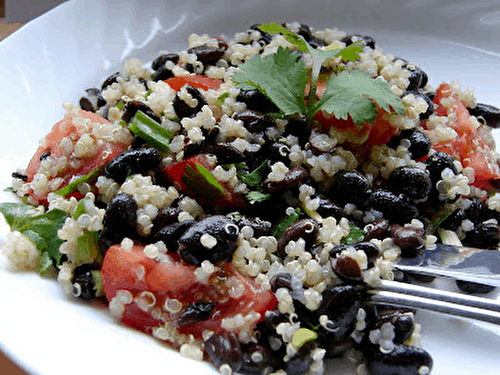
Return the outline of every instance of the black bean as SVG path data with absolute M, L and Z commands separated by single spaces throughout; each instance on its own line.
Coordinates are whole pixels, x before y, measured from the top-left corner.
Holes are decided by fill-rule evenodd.
M 331 264 L 332 264 L 332 268 L 336 275 L 343 281 L 350 283 L 359 283 L 363 281 L 363 277 L 362 272 L 357 261 L 349 256 L 341 256 L 335 259 L 332 259 Z
M 308 142 L 310 134 L 309 128 L 307 124 L 308 120 L 304 117 L 295 118 L 289 119 L 285 129 L 285 134 L 290 134 L 298 137 L 299 143 L 302 147 Z
M 328 44 L 323 40 L 318 38 L 312 37 L 308 42 L 312 47 L 318 49 L 316 48 L 324 47 Z
M 228 364 L 235 373 L 240 370 L 242 362 L 242 355 L 243 355 L 240 342 L 235 334 L 231 332 L 226 334 L 214 334 L 204 341 L 204 348 L 206 353 L 216 368 L 220 368 L 224 364 Z
M 441 225 L 442 228 L 451 230 L 455 231 L 460 227 L 462 223 L 467 217 L 466 211 L 462 209 L 456 209 L 442 221 L 440 225 Z
M 500 108 L 490 105 L 481 103 L 477 103 L 476 107 L 472 109 L 468 109 L 471 115 L 481 118 L 485 121 L 487 125 L 493 128 L 500 128 Z
M 293 290 L 292 283 L 292 276 L 290 273 L 286 272 L 282 272 L 273 276 L 270 280 L 270 283 L 271 289 L 274 293 L 280 288 L 285 288 L 289 290 Z
M 311 349 L 312 343 L 308 342 L 299 348 L 298 352 L 291 358 L 285 362 L 285 371 L 287 375 L 301 375 L 307 373 L 311 364 L 313 360 L 311 354 Z
M 381 255 L 380 252 L 379 248 L 374 243 L 370 242 L 362 241 L 364 242 L 359 242 L 352 245 L 356 250 L 362 250 L 367 256 L 368 263 L 371 264 Z
M 467 293 L 472 294 L 483 294 L 488 293 L 494 290 L 495 288 L 494 286 L 473 282 L 461 280 L 455 280 L 456 284 L 459 289 Z
M 252 343 L 248 344 L 242 345 L 242 363 L 239 374 L 271 374 L 283 367 L 283 355 L 279 355 L 273 351 L 271 349 L 268 345 L 264 345 L 260 343 Z
M 452 170 L 454 174 L 458 174 L 458 173 L 454 164 L 455 159 L 452 156 L 441 151 L 437 151 L 429 156 L 429 157 L 426 161 L 428 171 L 429 171 L 432 182 L 434 186 L 436 182 L 442 179 L 441 174 L 444 169 L 448 168 Z
M 153 73 L 151 77 L 152 81 L 156 82 L 160 81 L 164 81 L 175 76 L 172 71 L 164 66 L 162 67 L 161 67 Z
M 378 348 L 373 349 L 368 356 L 368 361 L 367 365 L 371 375 L 392 375 L 396 374 L 401 375 L 418 375 L 422 373 L 420 370 L 424 366 L 431 370 L 433 366 L 433 361 L 428 352 L 420 348 L 404 345 L 395 345 L 394 349 L 390 353 L 386 354 L 382 353 Z
M 244 153 L 239 150 L 230 143 L 226 142 L 227 143 L 216 143 L 214 153 L 216 156 L 219 164 L 225 164 L 238 163 L 244 161 L 246 157 Z
M 415 199 L 422 199 L 427 197 L 431 190 L 432 185 L 429 173 L 426 171 L 416 167 L 407 166 L 403 166 L 395 169 L 389 176 L 389 186 L 391 190 L 397 194 L 403 193 L 410 198 Z
M 104 172 L 107 177 L 112 179 L 119 183 L 123 183 L 129 174 L 136 174 L 140 173 L 142 174 L 155 169 L 159 166 L 161 160 L 159 152 L 153 148 L 145 148 L 141 149 L 133 149 L 129 151 L 126 151 L 112 159 L 105 167 Z
M 466 235 L 462 242 L 466 246 L 489 249 L 496 249 L 500 241 L 500 229 L 498 224 L 491 222 L 484 222 L 476 225 L 472 231 L 466 232 Z
M 368 241 L 372 239 L 384 239 L 386 236 L 386 234 L 390 224 L 388 220 L 383 218 L 375 221 L 369 224 L 365 227 L 366 234 L 364 239 Z
M 95 298 L 96 294 L 96 284 L 92 272 L 95 269 L 86 264 L 76 266 L 73 272 L 73 276 L 71 281 L 73 285 L 72 292 L 73 296 L 85 300 L 89 300 Z
M 48 150 L 45 151 L 40 155 L 39 160 L 42 161 L 44 160 L 51 155 L 51 152 Z
M 308 25 L 304 24 L 300 24 L 297 34 L 301 35 L 306 41 L 308 41 L 312 39 L 313 37 L 311 29 Z
M 183 100 L 179 98 L 179 94 L 176 94 L 173 101 L 173 106 L 176 114 L 179 119 L 186 117 L 192 117 L 196 115 L 202 108 L 206 104 L 206 100 L 198 89 L 188 85 L 189 86 L 185 86 L 186 90 L 197 102 L 196 106 L 192 107 Z
M 211 65 L 215 65 L 224 55 L 226 48 L 227 50 L 227 45 L 224 43 L 220 43 L 218 47 L 203 45 L 191 48 L 186 52 L 194 54 L 197 56 L 197 60 L 203 63 L 204 66 Z
M 408 63 L 405 67 L 410 73 L 409 80 L 409 84 L 407 88 L 408 91 L 414 91 L 424 87 L 427 84 L 428 80 L 427 74 L 420 68 L 414 64 L 410 64 Z
M 404 130 L 399 134 L 391 138 L 388 144 L 389 147 L 396 148 L 400 145 L 401 140 L 406 139 L 410 142 L 409 150 L 411 154 L 413 160 L 417 160 L 426 157 L 431 148 L 431 142 L 428 136 L 424 133 L 419 130 L 409 129 L 408 130 Z
M 117 78 L 120 76 L 120 72 L 116 72 L 110 76 L 102 83 L 101 88 L 102 91 L 109 86 L 117 82 Z
M 234 223 L 241 229 L 245 226 L 252 228 L 254 232 L 254 237 L 257 237 L 271 235 L 272 231 L 272 222 L 264 220 L 260 217 L 256 217 L 238 216 L 237 218 L 233 218 Z
M 411 219 L 418 217 L 419 212 L 417 208 L 408 198 L 401 194 L 397 195 L 392 192 L 382 189 L 376 189 L 371 194 L 367 203 L 368 207 L 372 208 L 383 213 L 384 217 L 388 219 L 391 222 L 402 224 L 411 221 Z
M 136 202 L 132 196 L 124 193 L 120 193 L 114 197 L 108 205 L 103 220 L 103 229 L 99 235 L 99 239 L 102 251 L 105 252 L 111 245 L 118 244 L 126 237 L 134 239 L 136 236 L 136 229 L 137 211 L 138 207 Z
M 179 247 L 178 252 L 181 258 L 187 263 L 199 266 L 204 260 L 208 260 L 215 264 L 225 260 L 230 260 L 237 246 L 239 229 L 232 220 L 225 216 L 219 215 L 215 215 L 196 223 L 187 230 L 179 239 Z M 210 241 L 205 242 L 208 234 Z
M 122 116 L 122 120 L 128 124 L 139 110 L 152 119 L 157 122 L 162 123 L 160 117 L 148 106 L 144 103 L 136 100 L 132 100 L 125 104 L 124 109 Z
M 160 69 L 164 66 L 167 61 L 172 61 L 176 65 L 179 61 L 179 55 L 175 53 L 167 53 L 169 54 L 164 54 L 157 57 L 152 63 L 152 69 L 156 71 Z
M 237 97 L 237 101 L 245 103 L 247 107 L 247 109 L 261 112 L 262 113 L 279 112 L 279 110 L 276 106 L 268 97 L 258 90 L 241 90 Z
M 177 223 L 179 214 L 182 211 L 178 208 L 174 207 L 166 207 L 168 208 L 163 208 L 159 210 L 157 214 L 152 223 L 153 223 L 152 234 L 154 234 L 166 226 Z
M 400 225 L 394 224 L 389 228 L 389 233 L 393 240 L 395 245 L 397 245 L 401 250 L 401 257 L 415 257 L 422 248 L 425 242 L 425 233 L 423 229 L 411 227 L 404 227 Z
M 264 181 L 264 186 L 271 192 L 278 192 L 286 190 L 295 189 L 299 187 L 305 183 L 309 180 L 309 172 L 305 168 L 301 167 L 296 167 L 289 170 L 282 181 L 270 181 L 268 180 Z
M 328 193 L 328 197 L 339 204 L 344 205 L 347 203 L 354 203 L 363 206 L 368 198 L 370 190 L 370 186 L 365 176 L 356 171 L 348 171 L 340 174 L 334 181 Z
M 375 41 L 372 37 L 368 36 L 364 36 L 359 34 L 355 34 L 353 35 L 349 35 L 342 39 L 341 41 L 347 44 L 345 45 L 348 46 L 358 41 L 362 41 L 366 46 L 371 48 L 374 49 L 375 47 Z
M 267 157 L 270 161 L 274 163 L 279 161 L 285 164 L 285 165 L 289 165 L 290 161 L 289 157 L 290 151 L 289 147 L 285 144 L 281 142 L 277 141 L 278 142 L 273 142 L 269 147 L 267 155 Z
M 273 36 L 268 33 L 260 30 L 259 27 L 263 24 L 258 23 L 251 26 L 250 25 L 250 30 L 255 30 L 259 31 L 261 35 L 261 39 L 265 44 L 269 44 L 272 40 Z
M 236 120 L 241 120 L 247 130 L 253 133 L 263 132 L 266 128 L 271 127 L 276 125 L 275 120 L 271 117 L 262 113 L 260 113 L 254 110 L 247 110 L 236 113 L 233 117 Z
M 311 219 L 301 219 L 287 228 L 278 241 L 277 249 L 279 253 L 282 257 L 286 256 L 285 248 L 287 244 L 291 241 L 296 241 L 300 238 L 304 239 L 306 243 L 306 249 L 314 244 L 318 234 L 319 229 L 316 221 Z
M 185 221 L 172 223 L 164 226 L 154 234 L 152 238 L 152 242 L 156 242 L 161 241 L 166 245 L 168 251 L 172 252 L 176 252 L 178 250 L 179 244 L 178 242 L 180 238 L 190 227 L 197 222 L 193 220 L 187 220 Z
M 319 200 L 319 205 L 316 211 L 321 216 L 325 218 L 328 217 L 333 217 L 339 220 L 343 217 L 343 211 L 341 207 L 329 199 L 321 195 L 317 197 Z
M 23 180 L 25 182 L 27 182 L 28 178 L 28 175 L 21 173 L 17 172 L 13 172 L 11 176 L 13 177 L 11 178 L 17 178 Z
M 215 307 L 215 302 L 195 302 L 184 309 L 178 316 L 177 321 L 178 326 L 183 326 L 192 324 L 200 322 L 209 319 Z

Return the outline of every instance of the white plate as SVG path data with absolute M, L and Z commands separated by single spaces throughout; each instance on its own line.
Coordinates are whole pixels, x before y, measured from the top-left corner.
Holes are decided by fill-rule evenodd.
M 120 2 L 114 1 L 83 0 L 68 2 L 31 22 L 0 44 L 0 121 L 3 134 L 0 138 L 0 188 L 10 185 L 10 173 L 17 167 L 26 165 L 39 140 L 62 115 L 61 103 L 65 101 L 77 102 L 84 89 L 101 84 L 103 79 L 119 69 L 126 58 L 137 57 L 146 63 L 154 58 L 158 50 L 178 51 L 187 47 L 186 38 L 191 32 L 230 36 L 257 22 L 280 21 L 299 21 L 317 28 L 332 27 L 373 36 L 384 50 L 414 62 L 427 72 L 433 85 L 456 79 L 465 87 L 472 87 L 480 101 L 500 106 L 500 93 L 496 79 L 500 70 L 500 8 L 495 1 L 412 0 L 347 0 L 326 2 L 318 0 L 245 1 L 239 2 L 226 0 L 175 1 L 159 0 Z M 214 374 L 212 366 L 184 359 L 152 338 L 115 323 L 105 309 L 64 298 L 56 282 L 31 274 L 12 274 L 3 269 L 2 262 L 0 272 L 0 347 L 29 373 L 58 374 L 120 373 L 125 374 L 154 372 L 183 373 Z M 497 351 L 500 346 L 500 330 L 495 326 L 470 322 L 429 313 L 421 313 L 424 346 L 432 355 L 435 362 L 434 375 L 462 375 L 476 373 L 497 374 L 499 362 Z M 347 374 L 345 367 L 338 367 L 330 373 Z M 6 225 L 1 223 L 0 238 L 6 235 Z M 0 201 L 12 199 L 8 194 L 1 192 Z

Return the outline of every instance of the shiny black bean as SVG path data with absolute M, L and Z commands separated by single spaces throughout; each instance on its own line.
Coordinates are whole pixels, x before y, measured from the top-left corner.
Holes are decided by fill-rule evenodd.
M 468 109 L 471 115 L 481 118 L 485 121 L 487 125 L 493 128 L 500 128 L 500 108 L 490 105 L 481 103 L 477 103 L 476 107 L 472 109 Z
M 239 374 L 270 374 L 280 369 L 284 365 L 282 360 L 283 356 L 278 354 L 271 350 L 270 346 L 257 343 L 252 343 L 248 344 L 242 345 L 242 363 Z
M 318 224 L 315 220 L 309 219 L 301 219 L 287 228 L 278 241 L 277 249 L 279 253 L 282 257 L 286 256 L 285 248 L 287 244 L 291 241 L 296 241 L 300 238 L 304 239 L 306 243 L 306 249 L 314 244 L 318 234 L 319 229 Z
M 363 277 L 362 272 L 357 261 L 349 256 L 341 256 L 331 260 L 332 269 L 339 278 L 343 281 L 347 283 L 352 284 L 360 283 L 363 281 Z
M 117 78 L 120 76 L 120 72 L 116 72 L 110 76 L 102 83 L 101 88 L 102 91 L 109 86 L 117 82 Z
M 197 222 L 193 220 L 187 220 L 180 222 L 175 222 L 164 226 L 154 234 L 152 238 L 152 242 L 156 242 L 161 241 L 166 245 L 168 251 L 172 252 L 176 252 L 178 250 L 179 244 L 178 242 L 182 235 L 192 226 Z
M 225 260 L 230 260 L 237 246 L 239 229 L 232 220 L 225 216 L 219 215 L 215 215 L 196 223 L 187 230 L 179 239 L 179 247 L 178 252 L 183 261 L 187 263 L 199 266 L 204 260 L 208 260 L 215 264 Z
M 12 178 L 15 178 L 23 180 L 25 182 L 27 182 L 28 178 L 28 175 L 22 173 L 16 172 L 14 172 L 11 174 Z
M 420 68 L 414 64 L 410 64 L 408 63 L 405 67 L 410 73 L 410 75 L 408 79 L 409 80 L 409 84 L 407 88 L 408 91 L 414 91 L 424 87 L 427 84 L 428 80 L 427 74 Z
M 341 207 L 329 199 L 321 195 L 317 197 L 319 200 L 319 205 L 317 209 L 317 213 L 324 218 L 330 217 L 334 217 L 338 220 L 343 217 L 343 211 Z
M 304 117 L 295 118 L 289 119 L 285 129 L 285 134 L 289 134 L 293 135 L 297 137 L 301 146 L 304 146 L 308 142 L 310 134 L 309 128 L 307 124 L 308 120 Z
M 164 54 L 159 56 L 154 60 L 153 61 L 151 66 L 153 70 L 157 71 L 163 67 L 167 61 L 172 61 L 176 65 L 179 61 L 179 55 L 175 53 L 167 53 L 169 54 Z
M 245 103 L 247 107 L 247 109 L 257 111 L 262 113 L 279 112 L 279 111 L 275 104 L 265 95 L 258 90 L 241 90 L 237 97 L 237 101 Z
M 76 267 L 73 272 L 73 276 L 71 281 L 73 285 L 72 292 L 73 296 L 85 300 L 89 300 L 95 298 L 96 294 L 96 284 L 91 271 L 95 269 L 88 264 L 84 264 Z
M 354 203 L 363 206 L 370 193 L 370 186 L 365 176 L 356 171 L 348 171 L 340 174 L 333 183 L 328 193 L 328 197 L 341 205 L 345 205 L 347 203 Z
M 296 167 L 289 170 L 284 179 L 280 181 L 270 181 L 268 180 L 264 181 L 264 186 L 271 192 L 278 192 L 291 189 L 295 189 L 299 187 L 303 184 L 307 182 L 310 178 L 309 173 L 305 168 L 301 167 Z
M 216 368 L 220 368 L 224 364 L 228 364 L 235 373 L 240 370 L 242 363 L 242 357 L 243 355 L 240 342 L 237 336 L 233 332 L 225 334 L 214 334 L 204 341 L 204 348 L 206 353 Z
M 266 236 L 272 234 L 272 222 L 261 219 L 263 218 L 256 217 L 238 216 L 237 218 L 233 218 L 234 223 L 241 229 L 245 226 L 252 228 L 254 232 L 254 237 Z
M 411 221 L 411 219 L 418 217 L 419 213 L 417 208 L 408 198 L 401 194 L 397 195 L 392 192 L 382 189 L 377 189 L 372 192 L 367 203 L 368 207 L 372 208 L 380 212 L 382 212 L 385 218 L 392 222 L 402 224 Z
M 246 157 L 244 153 L 239 150 L 230 143 L 216 143 L 214 152 L 217 157 L 218 164 L 225 164 L 238 163 L 244 161 Z
M 349 35 L 342 39 L 341 41 L 345 43 L 348 46 L 358 41 L 363 41 L 366 46 L 371 48 L 374 49 L 375 47 L 375 41 L 372 37 L 368 36 L 363 36 L 359 34 L 355 34 L 353 35 Z
M 417 160 L 422 158 L 428 154 L 431 148 L 431 142 L 428 136 L 424 133 L 418 130 L 408 129 L 409 130 L 404 130 L 399 134 L 391 138 L 392 139 L 388 142 L 388 146 L 393 148 L 397 148 L 403 139 L 407 139 L 410 143 L 409 151 L 410 151 L 413 160 Z
M 181 212 L 180 208 L 172 207 L 166 207 L 168 208 L 163 208 L 159 210 L 157 214 L 152 223 L 153 223 L 152 234 L 154 234 L 166 226 L 177 223 L 179 214 Z
M 178 316 L 177 321 L 178 326 L 183 326 L 192 324 L 200 322 L 209 319 L 215 306 L 215 302 L 195 302 L 184 309 Z
M 104 172 L 107 178 L 111 178 L 117 182 L 123 183 L 129 174 L 136 174 L 140 173 L 142 174 L 155 169 L 159 166 L 161 160 L 159 152 L 153 148 L 145 148 L 141 149 L 133 149 L 129 151 L 126 151 L 112 159 L 105 167 Z
M 304 24 L 300 24 L 297 34 L 301 35 L 306 41 L 312 40 L 313 36 L 311 29 L 308 25 Z
M 370 241 L 368 240 L 375 239 L 384 239 L 386 236 L 386 234 L 390 224 L 388 220 L 383 218 L 375 221 L 369 224 L 365 227 L 366 234 L 365 235 L 365 240 Z
M 403 193 L 410 198 L 415 199 L 422 199 L 427 197 L 431 190 L 432 185 L 429 173 L 426 171 L 416 167 L 407 166 L 403 166 L 395 169 L 389 176 L 389 186 L 392 191 L 398 194 Z
M 386 322 L 393 323 L 395 336 L 394 341 L 396 343 L 401 344 L 408 340 L 414 332 L 415 326 L 414 314 L 402 311 L 395 310 L 389 314 L 383 315 L 380 318 L 380 325 Z
M 311 354 L 311 347 L 313 346 L 310 341 L 299 348 L 298 352 L 291 358 L 285 362 L 285 370 L 287 375 L 302 375 L 308 372 L 310 366 L 313 360 Z
M 220 47 L 216 47 L 205 45 L 207 44 L 188 49 L 187 53 L 191 53 L 196 55 L 198 60 L 206 66 L 209 65 L 215 65 L 224 55 L 226 48 L 227 50 L 227 45 L 220 43 Z
M 272 35 L 266 32 L 261 31 L 259 28 L 261 25 L 262 24 L 258 23 L 251 26 L 250 25 L 250 30 L 255 30 L 259 31 L 261 35 L 261 39 L 265 44 L 269 44 L 272 40 Z
M 367 356 L 368 361 L 367 365 L 371 375 L 387 375 L 391 374 L 406 375 L 419 375 L 423 366 L 427 367 L 429 370 L 429 374 L 433 366 L 433 361 L 428 352 L 420 348 L 404 345 L 395 345 L 394 349 L 390 353 L 386 354 L 382 353 L 378 348 L 374 348 Z
M 290 161 L 289 157 L 290 151 L 289 147 L 283 143 L 281 142 L 273 142 L 269 147 L 269 151 L 267 155 L 267 157 L 270 161 L 274 163 L 279 161 L 285 164 L 285 165 L 289 165 Z
M 160 81 L 164 81 L 175 76 L 172 71 L 164 66 L 162 67 L 161 67 L 153 73 L 151 77 L 152 81 L 156 82 Z
M 125 104 L 122 116 L 122 120 L 128 124 L 139 110 L 152 119 L 157 122 L 162 123 L 160 117 L 148 106 L 144 103 L 136 100 L 132 100 Z
M 462 242 L 466 246 L 489 249 L 496 249 L 500 241 L 500 229 L 498 224 L 491 222 L 484 222 L 476 225 L 472 231 L 466 232 L 466 235 Z
M 191 117 L 196 115 L 202 108 L 206 104 L 206 100 L 198 89 L 191 86 L 186 86 L 187 91 L 193 98 L 197 100 L 197 103 L 195 107 L 192 107 L 183 100 L 179 98 L 179 93 L 174 97 L 173 104 L 174 109 L 176 114 L 179 119 L 186 117 Z
M 247 110 L 236 113 L 233 118 L 236 120 L 241 120 L 247 130 L 253 133 L 263 132 L 266 128 L 271 127 L 276 125 L 275 120 L 271 117 L 259 112 L 252 110 Z
M 312 47 L 317 48 L 324 47 L 328 44 L 323 40 L 318 38 L 312 37 L 308 42 Z
M 115 244 L 119 244 L 126 237 L 133 239 L 137 236 L 136 228 L 137 212 L 138 207 L 136 202 L 132 196 L 124 193 L 120 193 L 114 197 L 108 205 L 103 220 L 103 228 L 99 236 L 99 240 L 102 252 L 106 252 L 109 247 Z
M 422 248 L 425 242 L 425 233 L 423 229 L 416 228 L 412 227 L 404 227 L 400 225 L 394 224 L 389 228 L 389 233 L 394 242 L 394 244 L 400 248 L 402 257 L 415 257 Z
M 434 186 L 437 181 L 442 180 L 441 174 L 444 169 L 447 168 L 451 169 L 455 174 L 459 174 L 458 173 L 454 164 L 455 159 L 452 156 L 441 151 L 439 151 L 430 155 L 428 159 L 426 160 L 427 168 L 430 174 L 431 179 Z
M 289 290 L 293 290 L 292 283 L 292 276 L 290 273 L 286 272 L 282 272 L 273 276 L 270 280 L 270 283 L 271 289 L 274 293 L 280 288 L 285 288 Z

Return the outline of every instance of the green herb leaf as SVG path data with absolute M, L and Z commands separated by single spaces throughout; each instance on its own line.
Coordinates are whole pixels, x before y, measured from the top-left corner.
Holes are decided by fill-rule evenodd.
M 197 198 L 210 200 L 211 201 L 216 201 L 227 197 L 225 190 L 208 169 L 200 164 L 195 163 L 194 168 L 188 164 L 184 169 L 184 173 L 181 178 L 182 181 L 191 192 L 194 193 Z
M 265 160 L 264 162 L 250 173 L 238 173 L 238 176 L 241 181 L 247 185 L 252 187 L 256 187 L 259 186 L 267 174 L 268 164 L 268 160 Z
M 292 343 L 296 348 L 300 348 L 305 344 L 308 342 L 315 340 L 318 336 L 317 332 L 314 331 L 306 328 L 301 327 L 296 331 L 294 333 L 292 339 Z
M 337 118 L 346 120 L 349 115 L 354 122 L 362 124 L 365 122 L 373 122 L 376 118 L 377 112 L 375 103 L 381 108 L 388 112 L 392 109 L 399 113 L 404 113 L 405 107 L 399 98 L 390 91 L 389 84 L 379 79 L 372 79 L 369 74 L 356 68 L 350 72 L 343 72 L 336 76 L 332 76 L 328 82 L 326 89 L 321 99 L 317 104 L 316 110 L 322 110 L 328 113 L 334 114 Z
M 32 206 L 22 203 L 2 203 L 0 206 L 0 211 L 4 216 L 12 231 L 16 230 L 28 237 L 36 246 L 42 256 L 46 252 L 50 258 L 54 261 L 56 265 L 59 265 L 62 255 L 59 251 L 59 247 L 63 241 L 57 235 L 57 231 L 62 228 L 67 216 L 66 212 L 58 209 L 54 209 L 40 215 L 36 215 L 36 211 Z
M 218 97 L 216 104 L 218 107 L 222 107 L 222 105 L 223 105 L 226 98 L 229 97 L 229 93 L 227 92 L 223 94 Z
M 341 241 L 342 244 L 346 244 L 348 245 L 356 243 L 363 241 L 366 233 L 365 231 L 354 225 L 350 224 L 349 227 L 350 227 L 350 231 L 348 236 L 342 238 Z
M 309 52 L 308 47 L 308 43 L 299 35 L 278 24 L 272 22 L 268 24 L 263 24 L 259 26 L 259 30 L 266 32 L 270 34 L 281 34 L 291 43 L 297 46 L 297 49 L 304 53 Z
M 246 196 L 246 197 L 250 204 L 254 204 L 255 203 L 264 201 L 268 200 L 273 196 L 269 193 L 265 193 L 258 191 L 250 191 Z
M 237 71 L 233 74 L 232 79 L 240 88 L 247 89 L 257 89 L 270 98 L 285 115 L 292 115 L 298 113 L 307 113 L 304 94 L 307 82 L 307 70 L 303 61 L 298 59 L 298 55 L 293 53 L 287 48 L 279 47 L 277 52 L 263 57 L 256 56 L 248 60 L 243 64 L 239 66 L 242 71 Z
M 102 172 L 105 166 L 101 166 L 92 171 L 86 175 L 74 180 L 64 187 L 55 191 L 55 193 L 64 197 L 76 192 L 78 189 L 79 185 L 86 182 L 89 183 L 93 182 Z
M 297 207 L 291 214 L 285 217 L 278 222 L 275 226 L 273 230 L 273 236 L 278 239 L 279 239 L 288 227 L 293 224 L 299 220 L 301 210 Z
M 154 147 L 161 151 L 166 152 L 169 150 L 169 145 L 171 137 L 171 132 L 139 110 L 136 113 L 128 125 L 129 130 L 141 138 Z
M 39 271 L 40 275 L 43 275 L 53 266 L 53 262 L 48 253 L 49 252 L 44 252 L 39 259 Z

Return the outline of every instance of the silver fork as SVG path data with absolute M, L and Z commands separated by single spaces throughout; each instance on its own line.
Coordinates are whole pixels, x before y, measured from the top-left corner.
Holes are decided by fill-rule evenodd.
M 435 282 L 433 287 L 428 287 L 400 282 L 383 280 L 379 285 L 375 286 L 370 290 L 371 300 L 375 303 L 381 303 L 395 306 L 426 309 L 452 315 L 484 321 L 500 325 L 500 300 L 441 290 Z M 487 250 L 446 245 L 438 245 L 438 249 L 425 251 L 416 258 L 403 259 L 394 267 L 404 272 L 411 272 L 412 274 L 472 282 L 492 287 L 500 287 L 500 250 Z

